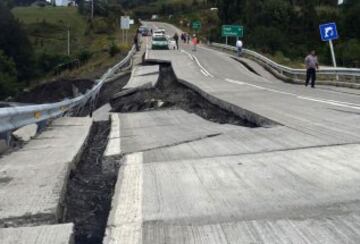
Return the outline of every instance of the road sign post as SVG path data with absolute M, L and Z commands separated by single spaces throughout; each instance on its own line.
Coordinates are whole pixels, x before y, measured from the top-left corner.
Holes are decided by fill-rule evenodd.
M 244 34 L 244 30 L 243 26 L 235 25 L 223 25 L 222 28 L 222 36 L 225 37 L 235 37 L 242 38 Z
M 123 42 L 127 42 L 127 32 L 130 28 L 130 17 L 128 16 L 121 16 L 121 21 L 120 25 L 122 30 L 122 36 Z M 125 31 L 125 35 L 124 33 Z
M 244 30 L 243 26 L 235 25 L 223 25 L 222 28 L 222 36 L 225 37 L 226 41 L 226 45 L 228 45 L 228 37 L 236 37 L 237 39 L 242 38 L 244 34 Z
M 322 41 L 327 42 L 329 43 L 330 49 L 333 65 L 336 69 L 337 66 L 334 48 L 333 45 L 333 40 L 335 40 L 339 38 L 337 28 L 336 23 L 327 23 L 319 26 L 320 32 L 321 37 Z M 336 77 L 337 81 L 339 78 L 337 75 Z
M 202 25 L 200 21 L 198 20 L 196 20 L 192 22 L 191 25 L 192 29 L 196 31 L 197 32 L 201 29 Z

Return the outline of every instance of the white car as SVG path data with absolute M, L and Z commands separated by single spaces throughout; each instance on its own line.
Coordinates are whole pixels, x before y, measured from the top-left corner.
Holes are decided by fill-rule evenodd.
M 165 35 L 165 29 L 158 29 L 154 31 L 154 34 L 160 34 Z
M 155 33 L 152 37 L 151 46 L 152 49 L 155 50 L 168 50 L 169 48 L 169 43 L 168 39 L 165 35 L 161 34 L 162 35 L 158 34 Z
M 174 39 L 169 36 L 166 36 L 168 40 L 169 49 L 172 50 L 173 50 L 177 49 L 176 42 Z

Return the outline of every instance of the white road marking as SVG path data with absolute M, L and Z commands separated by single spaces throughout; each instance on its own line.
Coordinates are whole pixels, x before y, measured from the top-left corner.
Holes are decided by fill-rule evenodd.
M 358 110 L 360 110 L 360 105 L 356 104 L 356 106 L 347 105 L 343 102 L 339 101 L 328 100 L 316 99 L 308 97 L 298 96 L 297 97 L 297 98 L 312 101 L 333 105 L 341 107 L 350 108 Z
M 230 79 L 226 78 L 228 79 L 225 79 L 225 81 L 236 84 L 241 85 L 246 85 L 246 83 L 241 81 L 238 81 Z
M 205 69 L 201 64 L 196 56 L 192 55 L 194 59 L 200 68 L 205 71 L 208 75 L 209 76 L 212 78 L 214 78 L 214 76 Z
M 351 103 L 339 101 L 322 99 L 317 99 L 309 97 L 304 96 L 300 96 L 294 93 L 291 93 L 278 90 L 270 88 L 268 88 L 256 85 L 241 81 L 234 80 L 226 78 L 225 81 L 239 85 L 245 85 L 257 88 L 258 89 L 264 90 L 276 93 L 278 93 L 286 95 L 295 96 L 296 98 L 311 101 L 328 104 L 336 106 L 360 110 L 360 104 Z
M 180 51 L 188 55 L 191 60 L 196 62 L 197 64 L 200 68 L 201 73 L 208 77 L 214 78 L 214 76 L 203 67 L 199 61 L 196 56 L 192 55 L 186 51 L 184 50 L 182 50 Z
M 208 75 L 204 70 L 200 69 L 201 73 L 205 76 L 208 77 Z
M 188 56 L 193 62 L 194 59 L 192 55 L 184 50 L 182 50 L 180 51 L 188 55 Z

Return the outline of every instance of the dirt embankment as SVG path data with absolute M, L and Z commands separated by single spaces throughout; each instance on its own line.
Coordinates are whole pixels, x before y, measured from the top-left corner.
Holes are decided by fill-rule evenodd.
M 85 79 L 77 79 L 71 80 L 61 79 L 52 82 L 40 85 L 34 88 L 29 91 L 24 92 L 15 97 L 14 100 L 15 102 L 24 103 L 33 103 L 37 104 L 46 103 L 52 103 L 61 101 L 66 98 L 73 98 L 76 94 L 76 92 L 82 93 L 86 93 L 86 90 L 90 89 L 94 86 L 95 82 L 93 80 Z

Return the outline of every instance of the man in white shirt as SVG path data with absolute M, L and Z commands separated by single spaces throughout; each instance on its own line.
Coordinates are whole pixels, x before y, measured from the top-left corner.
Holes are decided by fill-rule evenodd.
M 311 81 L 311 87 L 314 88 L 315 88 L 316 75 L 316 70 L 320 69 L 319 68 L 319 65 L 317 55 L 316 57 L 316 53 L 314 50 L 310 52 L 310 53 L 305 59 L 305 64 L 307 72 L 305 86 L 308 86 L 309 84 L 310 79 Z
M 240 56 L 242 51 L 243 46 L 243 42 L 239 39 L 238 41 L 237 39 L 236 45 L 237 51 L 237 55 Z

